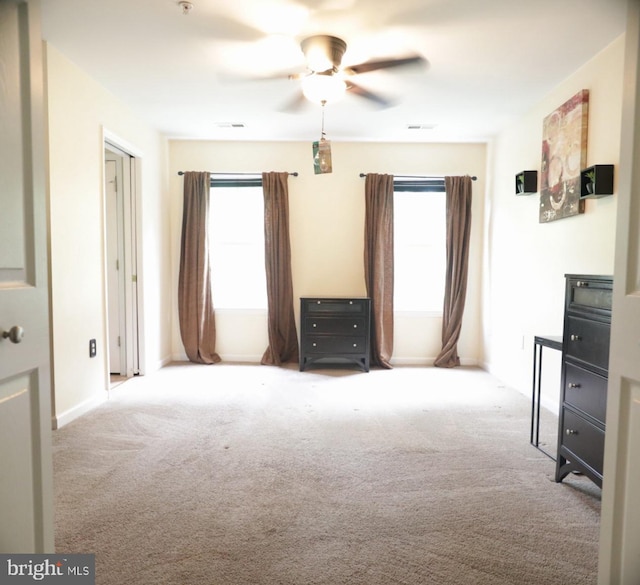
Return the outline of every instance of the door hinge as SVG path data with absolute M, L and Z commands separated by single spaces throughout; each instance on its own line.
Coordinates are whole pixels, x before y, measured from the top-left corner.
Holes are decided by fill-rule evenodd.
M 137 283 L 137 275 L 133 274 L 135 275 L 132 275 L 132 282 Z
M 121 345 L 121 339 L 119 335 L 117 338 L 117 344 L 119 348 Z
M 120 268 L 119 263 L 119 259 L 116 259 L 116 270 L 119 270 Z

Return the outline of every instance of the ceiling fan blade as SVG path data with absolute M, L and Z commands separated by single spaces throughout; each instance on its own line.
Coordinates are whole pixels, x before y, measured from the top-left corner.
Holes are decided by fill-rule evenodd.
M 401 58 L 392 58 L 380 60 L 373 60 L 358 64 L 349 66 L 344 69 L 348 73 L 359 74 L 377 70 L 397 67 L 422 64 L 427 62 L 425 58 L 419 55 L 410 56 Z
M 285 104 L 278 109 L 283 112 L 291 113 L 295 113 L 301 110 L 305 106 L 309 103 L 302 92 L 303 91 L 298 91 L 294 97 Z
M 227 78 L 234 79 L 239 79 L 249 81 L 265 81 L 282 80 L 299 81 L 308 76 L 310 74 L 306 69 L 302 71 L 282 71 L 260 75 L 225 74 Z
M 380 107 L 385 108 L 393 106 L 395 104 L 391 100 L 368 90 L 359 85 L 355 84 L 349 80 L 347 83 L 347 90 L 351 93 L 357 95 L 375 103 Z

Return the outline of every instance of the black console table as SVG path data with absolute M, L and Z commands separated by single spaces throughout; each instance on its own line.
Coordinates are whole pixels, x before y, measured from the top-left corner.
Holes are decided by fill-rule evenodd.
M 535 336 L 533 348 L 533 377 L 532 400 L 531 420 L 530 443 L 545 454 L 555 461 L 556 457 L 539 446 L 540 409 L 542 360 L 543 347 L 547 347 L 555 350 L 562 351 L 562 336 Z

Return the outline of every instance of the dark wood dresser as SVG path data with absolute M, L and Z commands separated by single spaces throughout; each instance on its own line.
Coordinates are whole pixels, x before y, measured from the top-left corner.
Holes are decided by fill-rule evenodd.
M 555 481 L 560 482 L 571 471 L 581 472 L 595 482 L 598 486 L 602 487 L 610 332 L 612 300 L 612 278 L 607 276 L 579 275 L 567 274 L 566 279 L 565 308 L 563 338 L 562 376 L 556 473 Z
M 303 297 L 301 301 L 300 319 L 301 323 L 300 364 L 300 371 L 304 371 L 309 365 L 320 360 L 336 365 L 340 363 L 357 363 L 365 372 L 369 372 L 370 352 L 370 298 L 345 298 Z

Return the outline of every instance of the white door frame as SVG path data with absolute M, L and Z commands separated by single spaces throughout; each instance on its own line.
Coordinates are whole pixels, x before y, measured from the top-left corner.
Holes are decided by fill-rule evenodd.
M 637 358 L 640 354 L 640 169 L 638 165 L 640 158 L 640 18 L 640 1 L 628 0 L 620 157 L 618 172 L 618 195 L 613 300 L 603 482 L 598 583 L 602 585 L 637 585 L 640 581 L 640 507 L 637 502 L 640 489 L 640 362 Z
M 124 305 L 120 307 L 123 314 L 123 328 L 121 332 L 121 375 L 128 377 L 144 373 L 144 365 L 143 313 L 141 289 L 141 267 L 138 262 L 140 256 L 141 234 L 140 215 L 140 173 L 141 157 L 132 147 L 108 130 L 103 129 L 103 140 L 105 156 L 109 153 L 114 153 L 122 160 L 125 179 L 123 186 L 122 224 L 123 228 L 122 250 L 123 254 L 121 271 L 124 284 L 123 289 Z M 105 307 L 106 320 L 105 325 L 108 332 L 107 249 L 106 200 L 106 185 L 103 184 L 103 204 L 105 211 L 104 241 Z M 104 347 L 110 347 L 107 341 Z M 106 365 L 109 367 L 109 358 Z

